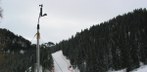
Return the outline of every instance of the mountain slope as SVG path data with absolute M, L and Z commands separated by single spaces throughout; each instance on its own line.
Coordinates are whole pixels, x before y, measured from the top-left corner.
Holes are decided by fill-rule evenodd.
M 0 29 L 0 50 L 6 51 L 9 50 L 14 51 L 18 51 L 22 49 L 24 50 L 28 48 L 30 48 L 31 44 L 32 43 L 21 36 L 16 35 L 8 30 L 6 29 Z
M 127 72 L 139 67 L 140 66 L 139 63 L 142 62 L 145 64 L 147 64 L 147 18 L 147 10 L 145 9 L 137 9 L 132 12 L 130 12 L 126 14 L 120 15 L 110 20 L 97 25 L 93 26 L 88 29 L 83 30 L 70 38 L 71 39 L 65 40 L 56 45 L 57 49 L 59 48 L 63 50 L 63 54 L 69 58 L 71 62 L 72 65 L 77 66 L 80 70 L 80 72 L 105 72 L 111 69 L 118 70 L 126 68 Z
M 27 40 L 21 36 L 16 35 L 10 31 L 6 29 L 0 29 L 0 72 L 21 72 L 25 71 L 25 69 L 31 65 L 29 64 L 33 64 L 34 63 L 33 60 L 33 55 L 32 53 L 36 54 L 34 52 L 33 50 L 32 52 L 31 42 Z
M 54 72 L 79 72 L 79 70 L 77 69 L 73 69 L 71 66 L 70 68 L 71 65 L 69 60 L 65 58 L 65 57 L 62 52 L 63 51 L 58 51 L 54 53 L 53 52 L 52 56 L 54 59 Z
M 35 44 L 31 45 L 31 42 L 27 40 L 21 36 L 16 35 L 10 31 L 6 29 L 0 29 L 0 72 L 23 72 L 29 68 L 30 67 L 34 67 L 34 66 L 36 62 L 36 46 Z M 47 46 L 51 46 L 47 44 L 43 44 L 41 45 L 40 46 L 40 63 L 42 66 L 44 71 L 45 69 L 50 70 L 52 69 L 53 61 L 51 56 L 50 47 Z M 32 72 L 34 70 L 33 68 Z

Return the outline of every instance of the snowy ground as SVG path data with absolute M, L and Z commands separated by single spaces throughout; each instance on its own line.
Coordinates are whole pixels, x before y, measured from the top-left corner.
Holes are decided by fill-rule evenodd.
M 71 67 L 69 66 L 71 66 L 70 61 L 65 58 L 65 55 L 64 57 L 62 51 L 58 51 L 52 54 L 52 57 L 53 55 L 55 70 L 54 68 L 55 72 L 79 72 L 79 70 L 78 69 L 74 69 Z
M 147 65 L 143 65 L 145 66 L 142 66 L 139 68 L 132 71 L 133 72 L 147 72 Z
M 110 72 L 126 72 L 126 69 L 121 69 L 123 70 L 113 71 L 107 71 Z
M 135 69 L 132 71 L 130 72 L 147 72 L 147 65 L 144 65 L 139 68 Z M 126 69 L 121 69 L 123 70 L 113 71 L 107 71 L 110 72 L 126 72 Z

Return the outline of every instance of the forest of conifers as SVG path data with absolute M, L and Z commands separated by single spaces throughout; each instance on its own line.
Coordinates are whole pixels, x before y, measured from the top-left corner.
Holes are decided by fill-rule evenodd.
M 67 40 L 64 40 L 59 43 L 55 46 L 56 49 L 60 49 L 63 50 L 64 55 L 70 60 L 73 67 L 77 67 L 79 68 L 81 72 L 105 72 L 112 69 L 114 70 L 127 69 L 127 72 L 131 71 L 131 70 L 139 67 L 140 65 L 140 63 L 147 64 L 147 10 L 145 9 L 137 9 L 132 12 L 126 13 L 128 14 L 118 15 L 117 17 L 113 18 L 108 21 L 92 26 L 90 28 L 82 30 L 83 31 L 79 32 L 74 36 Z
M 34 70 L 33 68 L 34 68 L 36 61 L 36 45 L 34 44 L 30 44 L 32 43 L 21 36 L 16 35 L 10 31 L 6 29 L 0 29 L 0 72 L 25 72 L 25 71 L 27 72 L 27 69 L 31 68 L 32 66 L 32 70 Z M 41 47 L 40 51 L 41 49 L 40 55 L 41 57 L 40 61 L 41 59 L 41 64 L 43 68 L 43 70 L 46 69 L 51 70 L 53 65 L 53 60 L 51 56 L 51 53 L 49 49 L 50 49 L 49 46 L 50 43 L 46 43 L 39 46 Z M 28 72 L 30 72 L 29 70 Z M 35 71 L 31 71 L 33 72 Z

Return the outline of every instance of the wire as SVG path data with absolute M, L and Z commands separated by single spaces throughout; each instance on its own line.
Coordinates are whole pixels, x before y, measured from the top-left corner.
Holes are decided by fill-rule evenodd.
M 52 55 L 54 61 L 55 61 L 58 66 L 62 72 L 63 72 L 63 71 L 57 62 Z
M 40 43 L 46 43 L 44 39 L 42 39 L 46 37 L 44 37 L 40 34 Z
M 45 43 L 45 41 L 43 39 L 41 35 L 40 36 L 40 41 L 41 43 Z M 31 40 L 31 42 L 32 44 L 35 37 L 36 37 L 37 33 L 36 33 Z
M 69 63 L 68 63 L 66 59 L 64 59 L 66 58 L 62 56 L 63 60 L 69 65 L 71 64 Z
M 31 43 L 32 43 L 37 34 L 37 32 L 33 37 L 31 41 Z

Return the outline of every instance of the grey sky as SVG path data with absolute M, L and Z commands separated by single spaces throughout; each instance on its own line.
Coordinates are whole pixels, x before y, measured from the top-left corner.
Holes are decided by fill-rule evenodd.
M 46 17 L 41 18 L 41 23 L 40 21 L 41 29 L 41 41 L 44 42 L 52 41 L 53 42 L 58 42 L 64 39 L 67 39 L 78 32 L 82 31 L 80 30 L 82 29 L 89 28 L 90 26 L 98 24 L 102 22 L 107 21 L 112 18 L 120 14 L 121 15 L 128 12 L 135 10 L 133 9 L 142 8 L 147 8 L 147 0 L 1 0 L 1 5 L 4 11 L 3 10 L 3 14 L 4 18 L 1 21 L 0 27 L 2 28 L 6 28 L 15 33 L 16 34 L 20 35 L 30 40 L 32 40 L 32 39 L 36 32 L 37 19 L 39 14 L 39 4 L 44 4 L 43 12 L 47 13 L 49 15 Z M 34 38 L 33 43 L 35 40 Z

